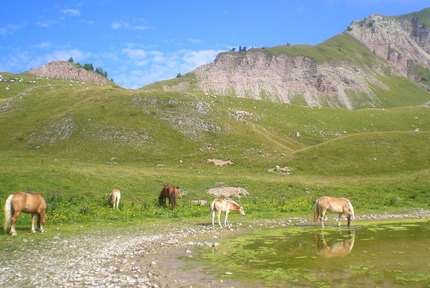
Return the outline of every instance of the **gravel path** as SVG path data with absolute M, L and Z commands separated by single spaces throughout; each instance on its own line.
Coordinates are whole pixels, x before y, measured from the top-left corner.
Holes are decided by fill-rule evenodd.
M 140 231 L 135 227 L 131 228 L 118 228 L 115 235 L 107 235 L 106 230 L 100 231 L 92 231 L 84 236 L 80 236 L 64 238 L 59 234 L 47 240 L 40 246 L 30 245 L 28 249 L 24 249 L 13 252 L 13 259 L 2 256 L 0 260 L 0 287 L 7 287 L 244 287 L 241 283 L 225 282 L 215 279 L 215 275 L 204 272 L 197 262 L 183 260 L 184 257 L 194 257 L 196 247 L 207 245 L 213 247 L 218 245 L 217 240 L 224 237 L 232 237 L 237 233 L 241 233 L 262 227 L 278 227 L 309 223 L 310 219 L 294 217 L 276 220 L 245 220 L 246 224 L 235 223 L 230 229 L 213 228 L 208 223 L 195 225 L 196 224 L 176 224 L 155 224 L 149 231 L 155 231 L 159 228 L 162 232 L 148 232 L 148 229 Z M 356 221 L 365 220 L 376 220 L 410 218 L 430 218 L 430 211 L 424 210 L 416 210 L 410 213 L 400 214 L 361 215 L 356 217 Z M 32 235 L 27 234 L 17 236 L 20 241 L 31 242 Z M 4 255 L 11 252 L 0 252 Z M 21 230 L 20 234 L 26 233 Z

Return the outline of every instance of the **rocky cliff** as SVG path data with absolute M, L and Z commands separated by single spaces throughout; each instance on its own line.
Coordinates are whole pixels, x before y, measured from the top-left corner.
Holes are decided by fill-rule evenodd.
M 315 52 L 322 55 L 299 53 L 288 53 L 293 48 L 287 47 L 280 53 L 273 53 L 266 49 L 251 49 L 246 52 L 227 52 L 219 54 L 213 63 L 201 66 L 192 72 L 195 77 L 192 82 L 185 82 L 163 85 L 164 90 L 180 90 L 193 88 L 210 94 L 229 95 L 289 103 L 306 101 L 306 105 L 340 107 L 351 109 L 363 107 L 377 107 L 381 104 L 379 96 L 374 87 L 386 90 L 393 89 L 384 83 L 384 77 L 393 76 L 408 77 L 420 85 L 420 79 L 413 68 L 419 65 L 425 69 L 430 68 L 430 45 L 429 28 L 413 13 L 404 16 L 394 17 L 385 17 L 381 15 L 372 15 L 363 20 L 355 21 L 338 37 L 348 40 L 352 36 L 354 40 L 343 41 L 350 44 L 338 47 L 329 53 L 335 40 L 327 41 L 314 47 Z M 297 50 L 309 50 L 309 47 L 298 47 Z M 359 53 L 362 45 L 367 51 Z M 425 84 L 420 87 L 426 89 Z
M 359 21 L 355 21 L 348 27 L 347 32 L 368 47 L 372 52 L 386 60 L 405 76 L 409 74 L 411 70 L 411 65 L 418 63 L 426 68 L 430 67 L 430 31 L 425 24 L 420 24 L 419 20 L 415 14 L 404 15 L 406 16 L 394 17 L 385 17 L 381 15 L 373 15 Z
M 70 62 L 58 61 L 54 61 L 42 66 L 28 71 L 28 72 L 38 77 L 43 78 L 54 78 L 68 80 L 78 80 L 84 82 L 88 82 L 100 84 L 112 84 L 112 82 L 105 77 L 96 73 L 92 71 L 88 71 Z

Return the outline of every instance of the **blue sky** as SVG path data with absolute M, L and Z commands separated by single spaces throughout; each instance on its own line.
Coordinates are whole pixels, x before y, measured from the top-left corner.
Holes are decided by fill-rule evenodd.
M 381 14 L 387 16 L 395 16 L 418 11 L 430 7 L 430 0 L 298 0 L 294 1 L 268 0 L 181 0 L 133 1 L 129 0 L 43 1 L 18 1 L 2 1 L 0 13 L 0 72 L 21 73 L 48 63 L 54 60 L 67 60 L 72 56 L 76 64 L 92 63 L 95 68 L 100 67 L 119 85 L 126 88 L 138 88 L 156 81 L 174 78 L 179 73 L 183 74 L 189 72 L 203 64 L 212 63 L 218 53 L 242 46 L 249 47 L 268 47 L 286 44 L 317 44 L 344 31 L 353 20 L 360 20 L 372 14 Z

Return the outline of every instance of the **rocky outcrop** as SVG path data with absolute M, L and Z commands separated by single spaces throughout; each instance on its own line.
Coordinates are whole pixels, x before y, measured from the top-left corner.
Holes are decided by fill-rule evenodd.
M 198 89 L 210 93 L 225 95 L 234 94 L 239 97 L 253 98 L 260 100 L 267 99 L 277 102 L 290 103 L 294 101 L 296 97 L 302 97 L 309 106 L 321 106 L 344 107 L 351 109 L 355 108 L 354 101 L 347 96 L 347 90 L 352 90 L 358 93 L 364 92 L 370 98 L 366 100 L 366 106 L 378 106 L 378 100 L 368 86 L 368 82 L 383 86 L 377 79 L 378 71 L 366 70 L 350 63 L 327 63 L 319 64 L 311 58 L 300 56 L 292 56 L 285 54 L 267 56 L 264 52 L 254 51 L 245 53 L 220 53 L 212 64 L 204 65 L 193 71 L 196 75 L 198 80 Z
M 408 75 L 412 64 L 417 63 L 425 67 L 430 67 L 430 30 L 424 25 L 420 25 L 417 17 L 413 14 L 402 17 L 385 17 L 381 15 L 372 15 L 362 20 L 352 22 L 346 32 L 351 35 L 364 44 L 375 54 L 385 59 L 406 76 Z
M 246 52 L 225 52 L 218 55 L 213 63 L 201 66 L 191 72 L 195 76 L 191 82 L 167 83 L 163 87 L 167 91 L 192 89 L 201 90 L 209 94 L 228 95 L 286 103 L 305 103 L 310 106 L 321 106 L 340 107 L 351 109 L 366 107 L 381 107 L 381 101 L 375 93 L 375 86 L 386 91 L 391 89 L 381 82 L 383 78 L 393 75 L 401 77 L 408 77 L 424 88 L 414 68 L 417 64 L 425 68 L 430 68 L 430 31 L 425 25 L 421 24 L 416 13 L 396 17 L 385 17 L 381 15 L 373 15 L 362 20 L 354 21 L 339 37 L 354 37 L 358 46 L 366 45 L 370 52 L 365 56 L 348 48 L 348 57 L 341 59 L 341 53 L 330 55 L 333 60 L 319 61 L 312 57 L 301 56 L 299 52 L 289 56 L 286 52 L 272 53 L 262 49 L 251 49 Z M 327 46 L 316 45 L 314 53 L 327 53 Z M 297 46 L 297 50 L 309 48 Z
M 70 62 L 58 61 L 52 61 L 52 62 L 34 69 L 27 71 L 37 77 L 44 78 L 53 78 L 67 80 L 76 80 L 88 83 L 107 84 L 113 84 L 107 78 L 92 71 L 88 71 Z

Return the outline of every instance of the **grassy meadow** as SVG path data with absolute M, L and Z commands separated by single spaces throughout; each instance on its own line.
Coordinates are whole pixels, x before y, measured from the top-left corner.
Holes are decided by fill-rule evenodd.
M 209 207 L 194 204 L 193 200 L 200 199 L 210 201 L 214 198 L 206 190 L 221 185 L 245 188 L 251 194 L 238 200 L 244 207 L 248 218 L 277 218 L 293 216 L 311 217 L 314 200 L 323 195 L 350 198 L 357 213 L 399 212 L 416 208 L 430 208 L 430 109 L 424 105 L 401 106 L 400 96 L 393 92 L 393 102 L 386 93 L 387 103 L 396 103 L 385 108 L 350 110 L 323 107 L 316 108 L 223 96 L 206 95 L 201 92 L 166 92 L 156 89 L 127 90 L 116 86 L 96 85 L 66 80 L 39 79 L 27 74 L 1 74 L 7 81 L 0 82 L 0 200 L 2 207 L 8 195 L 16 191 L 36 191 L 42 193 L 48 202 L 46 229 L 59 225 L 127 225 L 155 221 L 210 221 Z M 182 195 L 174 212 L 158 205 L 158 195 L 162 187 L 161 181 L 180 186 Z M 122 191 L 121 210 L 115 211 L 107 205 L 107 194 L 116 187 Z M 18 234 L 30 228 L 30 215 L 22 215 L 18 221 Z M 208 162 L 208 159 L 232 160 L 235 164 L 221 167 Z M 430 95 L 420 91 L 418 96 L 413 96 L 413 103 L 429 101 Z M 275 167 L 291 169 L 290 175 L 281 175 Z

